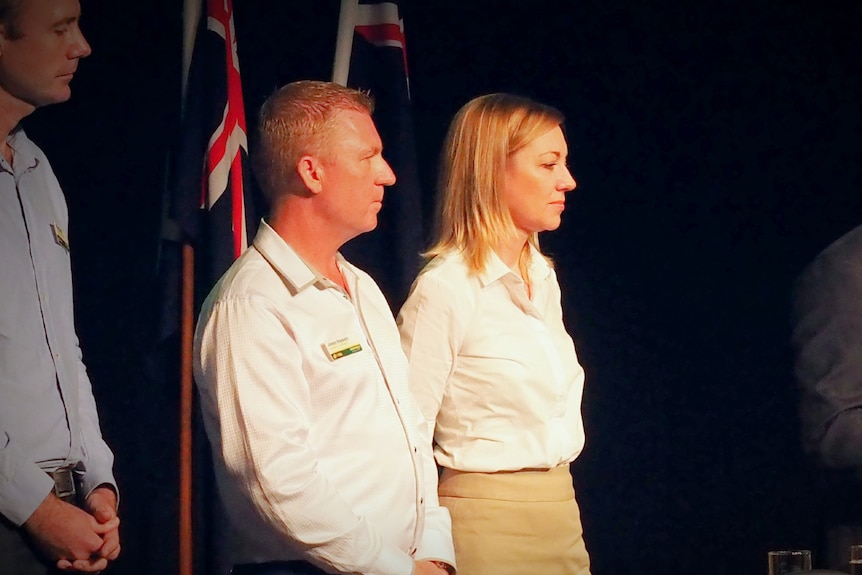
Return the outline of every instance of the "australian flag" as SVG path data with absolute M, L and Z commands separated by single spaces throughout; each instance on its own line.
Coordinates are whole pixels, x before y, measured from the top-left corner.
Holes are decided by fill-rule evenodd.
M 335 82 L 370 92 L 375 101 L 374 119 L 384 145 L 383 153 L 398 178 L 396 184 L 387 190 L 376 231 L 362 235 L 348 243 L 343 250 L 348 259 L 370 273 L 378 283 L 396 313 L 419 269 L 423 238 L 422 223 L 422 199 L 417 170 L 415 142 L 412 119 L 405 36 L 403 18 L 396 2 L 377 2 L 369 0 L 342 0 L 341 16 L 333 76 Z
M 185 95 L 180 145 L 176 156 L 171 214 L 179 229 L 181 239 L 194 247 L 194 313 L 195 319 L 202 301 L 218 279 L 247 247 L 258 221 L 253 183 L 248 158 L 248 141 L 232 0 L 205 0 L 196 36 Z M 193 560 L 195 573 L 213 573 L 222 569 L 224 557 L 217 552 L 224 547 L 217 541 L 223 535 L 215 490 L 210 452 L 198 410 L 192 409 L 193 452 L 188 455 L 192 464 L 192 486 Z
M 147 383 L 135 387 L 141 415 L 149 431 L 140 443 L 141 474 L 147 478 L 143 502 L 152 511 L 140 537 L 147 556 L 143 563 L 156 572 L 188 574 L 193 552 L 194 573 L 217 573 L 224 558 L 219 555 L 215 526 L 219 524 L 210 455 L 198 410 L 182 405 L 188 393 L 181 383 L 190 366 L 183 362 L 183 328 L 188 335 L 203 299 L 218 279 L 247 246 L 257 226 L 259 195 L 254 191 L 248 159 L 247 133 L 232 4 L 231 0 L 204 0 L 201 7 L 185 92 L 179 136 L 170 158 L 159 262 L 160 297 L 154 346 L 147 355 L 140 375 Z M 191 505 L 193 544 L 189 545 L 188 533 L 177 533 L 188 494 L 176 491 L 177 479 L 189 459 L 192 463 Z M 184 276 L 193 278 L 193 309 L 191 321 L 182 318 L 181 296 Z M 181 454 L 178 439 L 188 431 L 176 421 L 192 418 L 192 447 Z M 183 264 L 183 255 L 193 248 L 194 257 L 193 270 Z
M 247 133 L 232 5 L 231 0 L 206 0 L 195 43 L 185 98 L 180 146 L 174 166 L 175 172 L 170 216 L 177 223 L 182 239 L 196 247 L 196 280 L 203 297 L 221 275 L 248 245 L 250 235 L 256 230 L 258 214 L 254 208 L 255 202 L 248 158 Z

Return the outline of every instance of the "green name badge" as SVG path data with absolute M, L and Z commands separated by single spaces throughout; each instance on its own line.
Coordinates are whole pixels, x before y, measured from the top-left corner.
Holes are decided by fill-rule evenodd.
M 324 344 L 328 354 L 333 361 L 359 352 L 363 349 L 360 343 L 347 337 L 344 337 L 337 340 Z

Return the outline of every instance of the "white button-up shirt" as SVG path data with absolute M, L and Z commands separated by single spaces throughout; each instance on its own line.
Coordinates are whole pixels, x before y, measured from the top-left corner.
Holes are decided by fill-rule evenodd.
M 484 272 L 471 275 L 461 254 L 449 253 L 437 256 L 422 270 L 399 314 L 398 323 L 411 371 L 411 388 L 435 437 L 435 459 L 443 466 L 462 471 L 488 472 L 551 468 L 574 460 L 584 447 L 584 432 L 580 408 L 585 374 L 578 361 L 572 339 L 563 325 L 559 285 L 554 271 L 540 254 L 533 250 L 529 272 L 532 300 L 528 297 L 523 280 L 492 253 Z
M 219 492 L 233 526 L 232 559 L 236 564 L 301 559 L 346 573 L 409 575 L 415 559 L 438 559 L 454 564 L 449 514 L 436 500 L 436 474 L 427 427 L 408 389 L 406 362 L 392 315 L 379 288 L 368 275 L 339 258 L 339 266 L 349 287 L 349 294 L 308 266 L 275 231 L 263 221 L 253 246 L 244 253 L 217 284 L 203 306 L 195 337 L 195 369 L 206 429 L 213 448 Z

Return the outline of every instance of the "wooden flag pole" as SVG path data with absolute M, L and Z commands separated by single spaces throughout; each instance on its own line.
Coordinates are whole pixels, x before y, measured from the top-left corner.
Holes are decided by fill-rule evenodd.
M 193 434 L 193 377 L 192 358 L 194 319 L 194 248 L 190 243 L 184 243 L 182 247 L 182 271 L 180 331 L 180 440 L 179 452 L 178 569 L 179 575 L 193 575 L 192 484 Z M 184 0 L 183 11 L 183 38 L 181 100 L 181 116 L 185 106 L 188 77 L 196 34 L 202 11 L 202 0 Z
M 192 431 L 193 397 L 193 369 L 192 365 L 193 347 L 194 305 L 194 247 L 186 242 L 182 248 L 182 290 L 181 294 L 180 359 L 181 380 L 180 399 L 179 518 L 179 575 L 193 575 L 192 501 L 192 457 L 193 435 Z

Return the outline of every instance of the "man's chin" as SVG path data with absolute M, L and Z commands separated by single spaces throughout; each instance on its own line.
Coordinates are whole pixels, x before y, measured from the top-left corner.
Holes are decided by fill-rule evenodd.
M 42 95 L 34 101 L 32 102 L 37 108 L 54 104 L 64 103 L 70 99 L 72 94 L 70 87 L 67 85 L 64 87 Z
M 368 222 L 364 227 L 362 233 L 367 233 L 372 231 L 376 229 L 378 225 L 378 219 L 376 213 Z
M 55 104 L 58 103 L 62 103 L 67 101 L 71 99 L 72 94 L 71 89 L 67 89 L 66 91 L 56 95 L 56 96 L 51 103 Z

